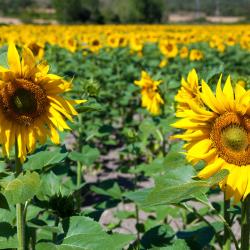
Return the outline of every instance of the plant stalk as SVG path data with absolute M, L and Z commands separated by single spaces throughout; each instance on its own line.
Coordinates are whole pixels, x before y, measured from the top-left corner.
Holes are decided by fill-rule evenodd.
M 80 161 L 78 161 L 77 164 L 77 187 L 79 188 L 81 186 L 82 180 L 82 165 Z M 77 192 L 77 208 L 79 212 L 81 208 L 81 191 L 80 188 Z
M 223 250 L 230 250 L 231 248 L 231 242 L 230 233 L 226 225 L 224 223 L 224 233 L 223 246 Z M 230 207 L 230 199 L 228 200 L 225 199 L 225 193 L 224 196 L 224 218 L 228 225 L 231 226 L 230 223 L 230 212 L 229 214 L 228 210 Z
M 242 203 L 242 207 L 241 222 L 241 250 L 249 250 L 250 248 L 249 239 L 250 241 L 250 195 L 248 195 Z
M 25 250 L 25 217 L 24 208 L 24 204 L 19 203 L 17 204 L 16 205 L 16 222 L 17 230 L 18 248 L 16 249 L 21 250 Z M 22 174 L 22 165 L 20 160 L 18 157 L 18 145 L 16 140 L 15 145 L 15 172 L 16 178 L 21 172 Z

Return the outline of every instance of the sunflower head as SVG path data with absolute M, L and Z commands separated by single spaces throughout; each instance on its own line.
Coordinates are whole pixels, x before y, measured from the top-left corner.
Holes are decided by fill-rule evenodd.
M 141 79 L 138 81 L 134 81 L 135 84 L 141 88 L 142 102 L 142 107 L 145 107 L 148 111 L 154 115 L 156 115 L 160 114 L 161 110 L 160 109 L 160 105 L 164 104 L 164 102 L 160 95 L 158 91 L 158 85 L 163 81 L 154 81 L 147 72 L 143 71 L 142 71 L 141 75 Z
M 32 52 L 28 47 L 24 47 L 22 51 L 21 59 L 15 45 L 11 43 L 8 49 L 8 62 L 9 68 L 0 67 L 0 121 L 1 125 L 0 136 L 0 141 L 3 147 L 3 153 L 8 156 L 13 145 L 17 142 L 18 148 L 18 157 L 23 161 L 25 160 L 27 153 L 33 151 L 37 140 L 43 144 L 48 136 L 54 143 L 59 143 L 59 136 L 57 130 L 61 130 L 70 129 L 65 121 L 66 118 L 72 121 L 72 116 L 78 114 L 72 105 L 83 102 L 85 100 L 76 101 L 63 99 L 62 94 L 70 89 L 70 83 L 64 80 L 59 76 L 48 73 L 49 67 L 47 64 L 38 64 Z
M 186 130 L 184 134 L 177 135 L 175 136 L 188 142 L 185 145 L 186 154 L 188 160 L 195 163 L 202 159 L 207 163 L 206 167 L 197 175 L 201 178 L 207 178 L 213 175 L 217 172 L 223 169 L 229 170 L 229 175 L 223 181 L 219 183 L 221 187 L 225 192 L 227 198 L 234 197 L 235 202 L 245 198 L 250 192 L 250 177 L 249 173 L 250 161 L 250 91 L 245 90 L 240 84 L 236 84 L 235 88 L 232 87 L 231 80 L 229 76 L 222 90 L 221 85 L 221 81 L 222 77 L 220 77 L 214 94 L 208 85 L 202 80 L 201 88 L 198 92 L 199 99 L 199 103 L 192 102 L 182 110 L 177 110 L 177 116 L 182 118 L 172 126 Z M 180 104 L 182 99 L 175 98 Z

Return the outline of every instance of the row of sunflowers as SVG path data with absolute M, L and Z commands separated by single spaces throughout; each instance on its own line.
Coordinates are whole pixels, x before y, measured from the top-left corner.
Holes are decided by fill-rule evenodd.
M 0 28 L 1 34 L 1 43 L 3 44 L 11 40 L 19 44 L 25 44 L 37 55 L 41 58 L 43 54 L 43 50 L 46 43 L 59 46 L 74 52 L 79 49 L 88 49 L 94 52 L 98 52 L 102 48 L 115 48 L 129 46 L 132 52 L 141 53 L 145 43 L 158 43 L 161 53 L 168 58 L 176 57 L 179 51 L 181 57 L 186 58 L 188 54 L 186 45 L 201 42 L 207 42 L 211 48 L 215 49 L 222 54 L 228 46 L 232 46 L 239 45 L 242 49 L 250 50 L 250 37 L 249 26 L 245 25 L 225 26 L 208 25 L 204 27 L 187 25 L 176 25 L 172 26 L 156 25 L 154 26 L 150 25 L 113 25 L 99 26 L 95 25 L 83 26 L 37 26 L 27 25 L 25 26 L 3 26 Z

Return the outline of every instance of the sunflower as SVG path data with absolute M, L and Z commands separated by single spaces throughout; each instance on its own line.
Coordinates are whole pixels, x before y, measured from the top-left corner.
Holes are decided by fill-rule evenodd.
M 48 74 L 49 66 L 44 64 L 37 64 L 34 55 L 28 47 L 24 47 L 22 51 L 22 61 L 14 44 L 10 43 L 8 49 L 8 62 L 9 68 L 0 67 L 0 132 L 3 154 L 9 156 L 11 149 L 16 141 L 18 149 L 18 156 L 22 162 L 26 159 L 27 153 L 31 152 L 35 149 L 35 145 L 38 140 L 42 144 L 44 144 L 48 136 L 55 145 L 60 142 L 57 130 L 62 131 L 69 128 L 65 121 L 66 118 L 72 121 L 72 116 L 78 114 L 72 105 L 84 102 L 84 100 L 66 100 L 59 95 L 70 89 L 70 83 L 56 75 Z
M 173 125 L 174 127 L 186 130 L 184 134 L 175 136 L 188 142 L 185 145 L 187 159 L 194 164 L 203 159 L 206 163 L 205 168 L 200 171 L 198 175 L 201 178 L 208 178 L 223 169 L 228 169 L 229 175 L 219 184 L 226 195 L 226 199 L 234 197 L 235 202 L 245 199 L 250 192 L 250 174 L 249 170 L 250 166 L 250 90 L 246 91 L 242 86 L 238 84 L 233 89 L 229 75 L 222 91 L 221 82 L 221 76 L 218 82 L 215 95 L 207 84 L 203 80 L 199 95 L 201 103 L 190 101 L 190 106 L 181 112 L 177 112 L 177 116 L 182 118 Z
M 141 76 L 141 80 L 137 81 L 134 81 L 134 83 L 140 87 L 141 87 L 142 103 L 142 107 L 145 107 L 148 111 L 154 115 L 157 115 L 161 113 L 160 106 L 160 105 L 164 104 L 164 102 L 160 95 L 158 91 L 158 85 L 162 82 L 160 81 L 155 81 L 144 71 L 142 71 Z
M 194 68 L 191 72 L 190 70 L 186 81 L 184 78 L 182 78 L 181 83 L 181 89 L 180 89 L 175 97 L 175 100 L 178 102 L 177 109 L 178 112 L 184 111 L 185 109 L 189 108 L 190 104 L 190 101 L 200 102 L 199 93 L 198 75 L 197 74 Z
M 159 47 L 162 54 L 168 58 L 175 58 L 177 56 L 178 52 L 178 48 L 175 42 L 167 40 L 161 40 L 159 44 Z
M 192 49 L 190 52 L 190 53 L 189 57 L 190 61 L 199 61 L 203 59 L 204 57 L 203 53 L 202 52 L 202 51 L 196 49 Z
M 27 44 L 27 47 L 30 49 L 37 60 L 42 60 L 44 56 L 44 46 L 45 48 L 44 44 L 37 42 L 31 42 Z
M 189 53 L 189 51 L 187 47 L 185 46 L 183 46 L 180 51 L 180 57 L 183 59 L 187 58 Z

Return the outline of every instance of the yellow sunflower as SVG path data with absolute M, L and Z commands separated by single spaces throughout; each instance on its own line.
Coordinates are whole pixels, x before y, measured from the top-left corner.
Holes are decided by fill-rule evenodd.
M 27 44 L 27 46 L 32 52 L 34 56 L 37 60 L 42 60 L 44 56 L 44 46 L 45 48 L 44 44 L 37 42 L 31 42 Z
M 190 52 L 190 53 L 189 57 L 190 61 L 199 61 L 203 59 L 204 57 L 203 53 L 202 52 L 202 51 L 196 49 L 192 49 Z
M 187 47 L 185 46 L 183 46 L 180 51 L 180 57 L 183 59 L 187 58 L 189 53 L 189 51 Z
M 236 84 L 235 88 L 233 89 L 229 75 L 223 89 L 221 87 L 221 76 L 218 82 L 215 95 L 208 85 L 203 80 L 199 95 L 201 103 L 191 101 L 189 107 L 181 112 L 177 112 L 177 116 L 183 118 L 172 125 L 177 128 L 185 129 L 185 134 L 175 136 L 188 142 L 185 146 L 187 158 L 190 162 L 196 163 L 203 159 L 206 163 L 205 168 L 198 173 L 199 178 L 208 178 L 223 169 L 228 169 L 229 175 L 219 184 L 225 193 L 227 199 L 234 197 L 235 202 L 245 199 L 250 192 L 250 99 L 250 90 L 246 91 L 240 84 Z
M 194 68 L 191 72 L 190 70 L 186 81 L 184 78 L 182 78 L 181 83 L 181 87 L 176 96 L 175 95 L 175 100 L 178 102 L 177 109 L 178 112 L 184 111 L 184 110 L 189 108 L 190 104 L 190 101 L 200 102 L 199 93 L 198 75 L 197 74 Z
M 21 61 L 18 52 L 14 44 L 10 42 L 8 50 L 8 62 L 9 68 L 0 67 L 0 139 L 2 146 L 3 154 L 9 156 L 12 147 L 17 141 L 18 151 L 18 156 L 22 162 L 26 159 L 27 153 L 31 152 L 35 149 L 35 145 L 38 140 L 42 144 L 44 144 L 48 136 L 55 145 L 60 142 L 57 130 L 62 131 L 66 129 L 70 129 L 66 123 L 65 118 L 72 120 L 72 116 L 78 114 L 72 105 L 84 102 L 84 100 L 66 100 L 60 95 L 64 92 L 70 89 L 70 83 L 56 75 L 48 74 L 49 66 L 42 64 L 37 64 L 33 54 L 29 48 L 24 47 L 22 51 L 22 57 Z
M 142 103 L 142 107 L 145 107 L 148 111 L 154 115 L 157 115 L 161 113 L 160 106 L 160 105 L 164 104 L 164 102 L 160 95 L 158 91 L 158 85 L 163 81 L 155 81 L 144 71 L 142 71 L 141 76 L 141 80 L 137 81 L 134 81 L 134 82 L 137 86 L 141 87 Z
M 178 52 L 178 48 L 175 42 L 167 40 L 161 40 L 159 44 L 159 47 L 162 54 L 168 58 L 175 58 L 177 56 Z

